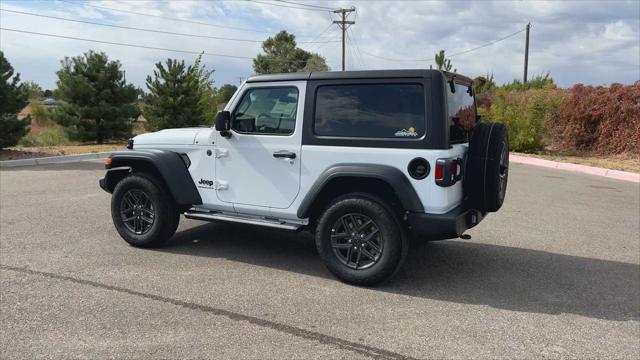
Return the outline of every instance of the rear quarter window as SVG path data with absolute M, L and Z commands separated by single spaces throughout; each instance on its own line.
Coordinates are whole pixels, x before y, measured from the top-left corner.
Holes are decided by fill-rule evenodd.
M 447 99 L 449 134 L 449 143 L 463 143 L 469 140 L 470 131 L 473 129 L 476 123 L 476 110 L 472 87 L 466 84 L 455 83 L 455 92 L 451 92 L 451 87 L 447 85 L 447 91 L 448 95 Z
M 423 86 L 419 84 L 350 84 L 346 85 L 326 85 L 317 87 L 313 130 L 316 135 L 321 136 L 390 139 L 419 139 L 425 135 L 425 95 Z

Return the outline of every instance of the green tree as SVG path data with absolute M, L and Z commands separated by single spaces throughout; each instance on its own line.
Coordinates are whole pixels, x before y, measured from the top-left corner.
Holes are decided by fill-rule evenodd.
M 28 104 L 29 92 L 28 87 L 24 84 L 20 84 L 20 78 L 19 74 L 14 74 L 14 69 L 5 57 L 3 52 L 0 50 L 0 149 L 15 145 L 28 132 L 29 118 L 19 120 L 17 114 Z
M 444 49 L 439 51 L 439 52 L 435 54 L 435 62 L 439 70 L 450 71 L 451 71 L 452 67 L 451 60 L 446 58 Z M 453 72 L 457 72 L 457 69 L 454 69 Z
M 139 91 L 131 84 L 127 84 L 119 61 L 110 61 L 106 53 L 90 51 L 80 56 L 70 58 L 66 57 L 61 62 L 61 69 L 57 72 L 58 78 L 55 94 L 56 98 L 64 101 L 50 114 L 52 119 L 64 127 L 70 138 L 82 140 L 94 140 L 101 145 L 105 139 L 121 139 L 131 136 L 132 120 L 139 116 L 139 111 L 135 103 L 138 97 Z
M 226 84 L 224 85 L 218 89 L 218 98 L 220 103 L 227 103 L 231 98 L 237 90 L 237 86 L 230 84 Z
M 322 57 L 316 54 L 313 54 L 297 47 L 294 34 L 290 34 L 283 30 L 274 36 L 267 39 L 262 43 L 262 47 L 264 54 L 258 54 L 253 62 L 254 71 L 258 74 L 285 73 L 304 71 L 308 61 L 312 58 L 313 55 L 317 55 L 314 59 L 315 67 L 326 66 L 326 63 Z
M 326 59 L 320 55 L 316 53 L 313 53 L 309 58 L 306 63 L 305 68 L 304 66 L 303 71 L 307 72 L 322 71 L 329 71 L 330 69 L 326 62 Z
M 216 91 L 212 88 L 213 82 L 211 78 L 214 70 L 208 70 L 203 66 L 199 57 L 193 65 L 186 66 L 184 62 L 173 59 L 167 59 L 165 64 L 158 62 L 154 71 L 153 77 L 147 76 L 146 83 L 149 93 L 145 98 L 144 116 L 149 122 L 151 129 L 175 128 L 193 126 L 212 123 L 216 107 Z
M 195 72 L 199 80 L 200 88 L 200 105 L 203 110 L 205 118 L 205 124 L 213 125 L 214 120 L 217 113 L 218 95 L 217 89 L 213 86 L 214 82 L 212 78 L 215 70 L 206 68 L 206 67 L 202 62 L 202 55 L 201 53 L 194 63 Z

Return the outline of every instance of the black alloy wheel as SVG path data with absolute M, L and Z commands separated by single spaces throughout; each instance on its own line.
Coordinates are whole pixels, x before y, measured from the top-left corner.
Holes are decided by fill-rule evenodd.
M 333 225 L 331 229 L 331 244 L 334 254 L 340 262 L 350 268 L 357 270 L 369 268 L 378 262 L 382 255 L 384 242 L 378 225 L 369 217 L 360 213 L 349 213 L 339 218 Z
M 123 223 L 128 230 L 138 235 L 146 234 L 152 227 L 155 221 L 156 216 L 154 207 L 150 198 L 145 192 L 139 189 L 130 189 L 123 195 L 120 206 L 120 215 Z

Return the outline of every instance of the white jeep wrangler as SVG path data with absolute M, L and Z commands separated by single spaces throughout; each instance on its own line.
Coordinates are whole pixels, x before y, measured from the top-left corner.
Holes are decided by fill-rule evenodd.
M 508 170 L 508 144 L 506 128 L 500 124 L 479 122 L 471 80 L 461 75 L 434 70 L 376 71 L 305 73 L 255 76 L 246 81 L 217 116 L 214 128 L 205 127 L 164 130 L 137 136 L 129 141 L 127 151 L 113 153 L 107 161 L 107 172 L 99 186 L 112 194 L 111 213 L 117 231 L 131 245 L 141 247 L 160 246 L 175 233 L 181 214 L 190 219 L 232 222 L 291 230 L 309 229 L 315 233 L 317 250 L 331 272 L 346 283 L 373 285 L 391 277 L 401 266 L 408 250 L 408 237 L 414 235 L 431 240 L 455 238 L 479 223 L 488 212 L 496 212 L 505 198 Z

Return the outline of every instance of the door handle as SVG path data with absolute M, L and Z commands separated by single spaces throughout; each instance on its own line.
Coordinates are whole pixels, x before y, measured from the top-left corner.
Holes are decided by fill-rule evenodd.
M 294 159 L 296 158 L 296 154 L 293 152 L 282 150 L 280 151 L 274 152 L 273 155 L 274 158 L 283 158 Z

